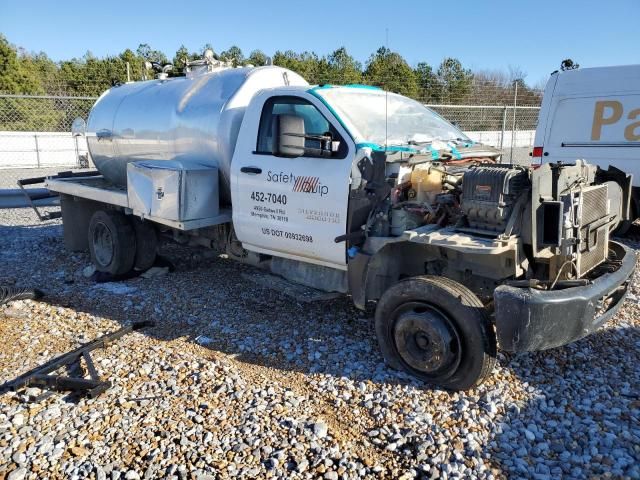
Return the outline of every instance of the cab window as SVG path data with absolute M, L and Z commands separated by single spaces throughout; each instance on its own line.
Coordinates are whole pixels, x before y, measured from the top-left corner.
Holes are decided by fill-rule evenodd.
M 304 118 L 305 133 L 309 135 L 323 135 L 330 134 L 333 139 L 341 142 L 338 150 L 331 158 L 346 158 L 347 146 L 335 128 L 322 114 L 315 106 L 306 100 L 298 97 L 271 97 L 265 104 L 262 111 L 256 149 L 256 153 L 273 154 L 273 122 L 276 115 L 286 114 L 295 115 Z M 320 141 L 313 139 L 305 139 L 305 147 L 314 150 L 320 148 Z M 308 157 L 328 158 L 310 154 L 304 154 Z

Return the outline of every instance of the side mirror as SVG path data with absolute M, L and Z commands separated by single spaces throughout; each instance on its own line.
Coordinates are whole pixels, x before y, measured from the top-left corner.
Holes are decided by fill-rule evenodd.
M 273 124 L 273 155 L 295 158 L 305 154 L 305 126 L 303 117 L 295 115 L 281 114 L 275 116 Z

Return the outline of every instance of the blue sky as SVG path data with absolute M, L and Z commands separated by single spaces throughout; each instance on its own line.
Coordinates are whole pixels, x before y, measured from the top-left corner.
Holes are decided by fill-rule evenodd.
M 389 47 L 401 53 L 412 66 L 421 61 L 436 65 L 446 56 L 458 57 L 464 65 L 473 69 L 496 69 L 518 66 L 527 73 L 527 83 L 534 84 L 545 80 L 564 58 L 571 57 L 584 67 L 621 64 L 640 63 L 640 0 L 610 0 L 606 2 L 593 0 L 483 1 L 460 0 L 452 1 L 403 0 L 358 2 L 328 0 L 316 1 L 175 1 L 74 1 L 0 0 L 0 30 L 13 43 L 32 51 L 42 50 L 55 60 L 81 56 L 88 50 L 98 56 L 118 53 L 127 47 L 135 49 L 139 43 L 147 43 L 171 56 L 182 43 L 194 51 L 209 41 L 218 52 L 236 43 L 246 54 L 258 47 L 270 55 L 279 49 L 313 50 L 323 55 L 343 45 L 364 64 L 370 53 L 385 43 L 385 29 L 389 29 Z

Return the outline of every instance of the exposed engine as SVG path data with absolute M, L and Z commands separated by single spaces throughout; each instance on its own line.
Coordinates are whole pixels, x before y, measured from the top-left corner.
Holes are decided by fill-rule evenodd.
M 415 228 L 426 224 L 435 223 L 440 226 L 455 225 L 458 230 L 482 234 L 500 234 L 504 232 L 518 198 L 530 188 L 528 171 L 522 167 L 507 165 L 475 163 L 465 167 L 440 164 L 430 162 L 416 165 L 411 172 L 409 181 L 402 183 L 392 191 L 391 202 L 391 235 L 400 235 L 411 226 Z
M 501 273 L 503 277 L 535 279 L 553 287 L 560 281 L 581 278 L 607 260 L 609 234 L 623 217 L 624 203 L 621 185 L 613 181 L 608 181 L 596 167 L 578 160 L 574 165 L 548 165 L 535 169 L 520 166 L 497 164 L 492 158 L 473 158 L 462 161 L 431 161 L 410 156 L 401 161 L 389 160 L 383 153 L 372 158 L 370 166 L 361 161 L 359 167 L 368 186 L 369 198 L 374 206 L 370 211 L 363 229 L 365 237 L 405 237 L 466 253 L 467 263 L 459 257 L 457 267 L 450 257 L 447 266 L 474 276 L 485 267 L 477 255 L 493 254 L 511 242 L 514 254 L 504 256 Z M 384 175 L 379 162 L 385 157 Z
M 390 230 L 392 236 L 402 235 L 404 231 L 430 224 L 435 224 L 441 227 L 454 226 L 459 231 L 488 235 L 498 235 L 504 233 L 509 219 L 520 196 L 530 189 L 529 171 L 523 167 L 496 164 L 485 160 L 471 162 L 467 165 L 449 165 L 443 162 L 427 162 L 414 165 L 404 165 L 399 168 L 395 185 L 391 190 L 388 201 Z M 379 226 L 374 229 L 383 234 L 384 228 Z M 379 223 L 387 220 L 384 215 L 378 218 Z

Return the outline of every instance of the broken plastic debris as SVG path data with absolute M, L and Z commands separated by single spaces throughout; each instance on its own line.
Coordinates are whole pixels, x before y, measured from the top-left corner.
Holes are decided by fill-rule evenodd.
M 213 339 L 212 339 L 209 337 L 203 335 L 199 335 L 201 336 L 196 337 L 195 342 L 201 345 L 208 345 L 212 343 L 213 343 Z
M 169 267 L 152 267 L 140 275 L 142 277 L 147 279 L 159 277 L 165 275 L 170 272 L 169 271 Z
M 136 292 L 137 290 L 136 288 L 128 286 L 124 284 L 118 283 L 101 283 L 93 286 L 92 289 L 99 289 L 114 294 L 130 294 Z
M 86 266 L 82 271 L 82 275 L 86 278 L 89 278 L 95 273 L 96 269 L 94 265 L 88 265 L 90 266 Z

